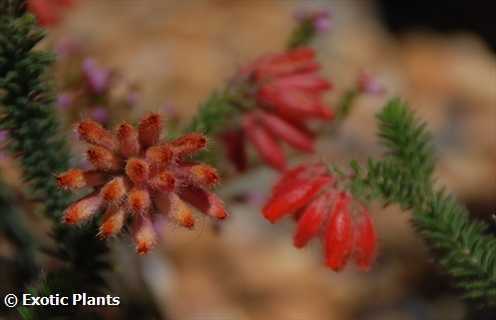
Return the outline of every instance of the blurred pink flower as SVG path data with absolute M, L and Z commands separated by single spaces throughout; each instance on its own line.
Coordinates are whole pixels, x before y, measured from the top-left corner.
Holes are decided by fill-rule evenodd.
M 98 107 L 93 108 L 91 112 L 90 111 L 90 116 L 92 119 L 102 123 L 106 123 L 109 119 L 108 110 L 107 112 L 106 108 L 100 106 L 96 106 Z
M 83 62 L 82 69 L 88 85 L 90 89 L 96 94 L 102 94 L 109 88 L 110 82 L 111 72 L 107 69 L 100 67 L 96 64 L 95 60 L 91 58 L 86 58 Z
M 378 95 L 382 94 L 386 91 L 385 90 L 384 86 L 380 83 L 376 77 L 367 72 L 363 71 L 359 74 L 357 81 L 357 88 L 360 93 L 374 95 Z
M 322 8 L 320 9 L 301 9 L 296 12 L 294 16 L 296 20 L 300 22 L 304 22 L 308 21 L 312 22 L 314 28 L 316 32 L 320 33 L 327 32 L 331 28 L 332 24 L 331 17 L 332 19 L 332 11 L 329 9 Z
M 162 111 L 166 116 L 169 119 L 177 119 L 179 115 L 175 106 L 169 103 L 165 103 L 162 107 Z
M 70 93 L 62 93 L 57 96 L 56 105 L 60 110 L 65 110 L 69 109 L 72 105 L 73 101 L 73 95 Z
M 58 41 L 55 47 L 55 51 L 59 59 L 60 58 L 65 58 L 81 52 L 81 43 L 78 41 L 72 38 L 66 37 L 67 38 L 63 38 Z
M 8 138 L 8 131 L 6 130 L 0 130 L 0 143 L 1 143 L 5 142 Z
M 137 105 L 140 99 L 140 93 L 136 91 L 132 91 L 128 93 L 127 97 L 127 101 L 128 105 L 133 106 Z

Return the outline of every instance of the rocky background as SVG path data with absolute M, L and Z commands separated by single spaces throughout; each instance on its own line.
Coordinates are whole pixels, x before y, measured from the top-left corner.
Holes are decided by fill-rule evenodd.
M 335 90 L 328 95 L 330 104 L 337 104 L 344 91 L 353 85 L 359 70 L 366 70 L 374 74 L 388 91 L 381 97 L 360 97 L 353 113 L 337 135 L 322 137 L 318 147 L 321 158 L 342 164 L 353 158 L 364 160 L 381 152 L 376 142 L 374 114 L 390 96 L 401 96 L 427 122 L 434 136 L 439 160 L 436 175 L 439 181 L 466 203 L 474 216 L 489 220 L 496 211 L 496 61 L 495 52 L 476 34 L 461 31 L 447 35 L 421 29 L 395 36 L 387 31 L 373 2 L 359 1 L 319 1 L 219 0 L 215 1 L 149 0 L 85 0 L 69 12 L 63 24 L 52 31 L 45 45 L 50 46 L 67 37 L 82 40 L 85 51 L 101 64 L 117 70 L 122 76 L 139 85 L 141 100 L 129 113 L 134 119 L 149 110 L 160 111 L 165 104 L 175 107 L 178 119 L 187 120 L 211 91 L 220 86 L 241 65 L 263 53 L 282 50 L 294 23 L 293 12 L 301 6 L 326 6 L 333 10 L 333 25 L 329 33 L 322 35 L 315 43 L 326 74 L 335 83 Z M 256 168 L 243 177 L 226 180 L 220 191 L 228 201 L 233 217 L 220 228 L 203 219 L 194 232 L 167 226 L 161 246 L 146 258 L 136 257 L 129 241 L 112 240 L 116 274 L 111 277 L 113 292 L 128 295 L 133 302 L 146 301 L 161 318 L 177 320 L 288 320 L 463 319 L 467 308 L 458 298 L 447 277 L 433 263 L 427 249 L 409 224 L 409 216 L 395 208 L 372 207 L 381 242 L 377 263 L 369 273 L 361 273 L 351 268 L 337 274 L 324 267 L 318 242 L 304 250 L 293 249 L 291 241 L 292 221 L 272 226 L 261 217 L 260 208 L 276 175 L 269 170 Z M 0 162 L 10 184 L 19 187 L 19 174 L 13 161 L 4 157 Z M 33 213 L 28 217 L 40 237 L 45 231 Z M 9 244 L 0 240 L 0 255 L 8 257 L 12 252 Z M 113 309 L 108 309 L 108 319 L 120 319 Z M 137 307 L 128 311 L 140 315 L 143 311 Z

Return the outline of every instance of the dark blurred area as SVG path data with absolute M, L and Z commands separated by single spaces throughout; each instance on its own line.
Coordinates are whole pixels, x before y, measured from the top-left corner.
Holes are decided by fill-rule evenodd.
M 381 17 L 388 29 L 392 32 L 398 34 L 414 30 L 423 29 L 444 33 L 451 34 L 459 32 L 469 32 L 479 34 L 491 47 L 493 51 L 496 51 L 496 24 L 495 19 L 496 5 L 496 1 L 485 0 L 463 1 L 464 0 L 446 1 L 440 1 L 436 2 L 426 0 L 408 1 L 382 0 L 377 0 L 378 9 L 381 13 Z

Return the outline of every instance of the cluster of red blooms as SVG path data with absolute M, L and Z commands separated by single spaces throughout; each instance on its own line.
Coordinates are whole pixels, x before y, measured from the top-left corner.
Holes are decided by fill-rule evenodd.
M 195 220 L 188 203 L 202 212 L 217 219 L 224 219 L 228 215 L 221 200 L 209 190 L 218 182 L 219 176 L 213 167 L 188 161 L 189 157 L 206 147 L 207 139 L 201 134 L 191 133 L 169 142 L 161 142 L 161 117 L 157 114 L 152 114 L 142 119 L 137 129 L 128 123 L 121 124 L 117 129 L 116 136 L 93 120 L 83 121 L 77 124 L 76 130 L 82 140 L 90 144 L 86 154 L 94 169 L 85 171 L 78 169 L 72 169 L 58 176 L 58 185 L 64 189 L 73 190 L 89 187 L 95 191 L 73 204 L 64 212 L 64 223 L 75 224 L 85 221 L 94 216 L 102 209 L 106 208 L 100 228 L 99 236 L 105 238 L 118 234 L 128 219 L 132 220 L 132 233 L 138 253 L 145 254 L 154 246 L 157 237 L 153 224 L 161 216 L 187 228 L 193 228 Z
M 284 141 L 293 148 L 305 152 L 314 152 L 314 137 L 306 126 L 306 122 L 310 119 L 322 119 L 327 120 L 333 118 L 333 111 L 323 103 L 323 94 L 331 88 L 331 84 L 318 73 L 320 67 L 315 58 L 314 49 L 305 47 L 292 50 L 284 53 L 265 56 L 259 59 L 241 71 L 241 75 L 255 89 L 253 95 L 257 107 L 243 114 L 242 129 L 237 131 L 229 131 L 224 137 L 226 142 L 228 156 L 238 169 L 243 170 L 246 165 L 244 142 L 245 136 L 255 148 L 263 160 L 272 167 L 279 170 L 283 170 L 287 167 L 284 152 L 278 140 Z
M 297 226 L 294 238 L 295 247 L 302 248 L 313 238 L 320 235 L 323 241 L 325 252 L 326 264 L 335 271 L 341 270 L 347 263 L 349 259 L 353 258 L 357 266 L 363 270 L 368 270 L 375 258 L 377 242 L 374 226 L 366 208 L 354 201 L 349 193 L 337 190 L 334 177 L 326 166 L 320 163 L 298 166 L 285 172 L 273 189 L 271 198 L 263 210 L 263 214 L 270 222 L 274 223 L 284 216 L 292 214 L 297 220 Z
M 68 8 L 74 4 L 75 0 L 28 0 L 28 8 L 37 18 L 39 24 L 43 26 L 50 26 L 55 25 L 59 23 L 62 17 L 64 10 Z

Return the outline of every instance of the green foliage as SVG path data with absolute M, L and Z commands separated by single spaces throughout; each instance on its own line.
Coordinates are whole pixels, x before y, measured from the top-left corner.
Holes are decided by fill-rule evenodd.
M 359 95 L 358 91 L 355 89 L 350 89 L 344 93 L 340 100 L 340 102 L 336 111 L 336 118 L 335 116 L 336 121 L 342 121 L 347 118 L 350 114 L 353 108 L 355 100 Z
M 13 154 L 19 156 L 22 166 L 24 179 L 27 184 L 26 194 L 37 200 L 41 200 L 44 206 L 44 212 L 54 223 L 53 235 L 58 249 L 52 252 L 64 263 L 63 269 L 47 274 L 48 284 L 55 293 L 82 291 L 93 292 L 105 287 L 101 272 L 108 268 L 104 256 L 107 251 L 106 242 L 95 239 L 96 229 L 95 224 L 89 224 L 79 229 L 69 228 L 60 223 L 61 214 L 70 202 L 68 194 L 57 188 L 54 174 L 66 170 L 69 162 L 69 152 L 63 138 L 58 135 L 58 122 L 52 105 L 53 99 L 50 83 L 43 76 L 53 59 L 50 53 L 32 50 L 45 34 L 37 26 L 33 15 L 23 14 L 22 10 L 7 10 L 0 14 L 0 101 L 1 109 L 0 127 L 9 131 L 9 147 Z M 33 318 L 48 319 L 48 315 L 39 310 L 35 309 Z
M 43 33 L 35 27 L 33 16 L 25 15 L 15 19 L 4 16 L 0 17 L 0 62 L 0 87 L 4 92 L 0 99 L 0 103 L 5 111 L 0 123 L 2 129 L 8 130 L 11 141 L 9 145 L 11 151 L 20 157 L 24 171 L 24 177 L 31 189 L 27 193 L 35 198 L 42 199 L 46 206 L 46 212 L 53 220 L 58 220 L 62 211 L 68 203 L 67 195 L 57 188 L 53 174 L 64 170 L 68 163 L 68 153 L 64 141 L 57 136 L 58 127 L 54 112 L 50 106 L 52 100 L 48 85 L 42 79 L 42 75 L 53 59 L 52 55 L 42 52 L 32 52 L 31 50 L 43 37 Z
M 456 280 L 455 284 L 464 290 L 464 296 L 468 299 L 490 305 L 496 304 L 496 238 L 487 233 L 488 224 L 470 219 L 469 214 L 466 209 L 455 201 L 452 196 L 448 196 L 441 192 L 436 192 L 433 196 L 429 197 L 424 206 L 415 208 L 413 222 L 418 231 L 439 254 L 439 262 Z
M 214 92 L 199 108 L 198 112 L 189 125 L 185 128 L 184 132 L 199 132 L 212 137 L 226 129 L 234 118 L 246 106 L 238 104 L 244 100 L 240 97 L 240 92 L 229 87 L 219 92 Z M 212 138 L 209 142 L 209 148 L 196 156 L 197 161 L 213 164 L 218 163 L 219 147 Z
M 454 277 L 456 285 L 464 290 L 466 298 L 488 305 L 496 304 L 496 238 L 487 234 L 488 224 L 470 219 L 466 209 L 442 191 L 435 191 L 432 175 L 435 163 L 430 135 L 427 131 L 425 123 L 419 121 L 403 102 L 397 99 L 392 99 L 377 116 L 379 123 L 379 136 L 382 143 L 388 149 L 383 160 L 369 160 L 366 170 L 359 167 L 354 161 L 352 165 L 353 177 L 351 184 L 351 191 L 366 199 L 379 199 L 387 203 L 397 203 L 404 209 L 413 209 L 413 222 L 419 233 L 434 250 L 445 270 Z
M 238 110 L 234 105 L 226 89 L 225 91 L 219 92 L 215 92 L 208 98 L 206 102 L 201 105 L 196 115 L 192 120 L 189 126 L 184 130 L 187 132 L 200 132 L 206 135 L 213 135 L 224 129 L 228 120 L 238 112 Z
M 404 209 L 410 209 L 422 202 L 425 197 L 430 193 L 430 185 L 425 183 L 415 172 L 405 165 L 392 158 L 387 158 L 380 161 L 369 160 L 367 168 L 367 176 L 364 182 L 376 193 L 372 195 L 376 197 L 380 195 L 386 203 L 398 203 Z
M 314 38 L 316 34 L 316 32 L 313 21 L 311 19 L 307 19 L 298 24 L 295 28 L 290 36 L 288 43 L 288 48 L 293 49 L 298 47 L 305 46 L 309 45 Z
M 20 209 L 13 204 L 12 200 L 14 196 L 7 186 L 0 180 L 0 233 L 8 239 L 9 239 L 12 244 L 16 246 L 17 254 L 15 258 L 17 272 L 22 278 L 24 285 L 35 277 L 39 271 L 34 257 L 35 249 L 34 240 L 30 233 L 26 230 Z
M 431 144 L 431 136 L 426 130 L 426 124 L 417 120 L 414 115 L 403 102 L 396 98 L 390 101 L 377 116 L 379 123 L 379 135 L 381 142 L 388 150 L 388 158 L 396 161 L 405 166 L 408 170 L 413 171 L 423 179 L 430 180 L 434 168 L 435 160 L 433 154 L 433 148 Z

